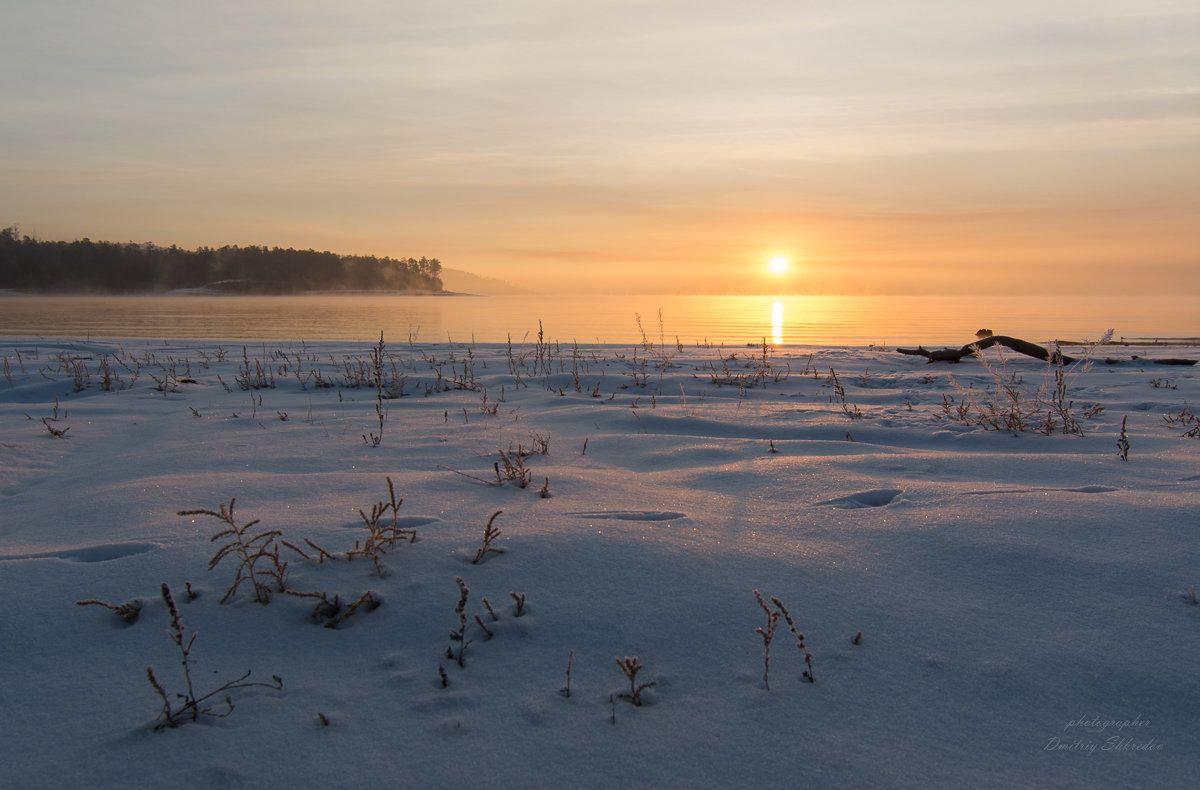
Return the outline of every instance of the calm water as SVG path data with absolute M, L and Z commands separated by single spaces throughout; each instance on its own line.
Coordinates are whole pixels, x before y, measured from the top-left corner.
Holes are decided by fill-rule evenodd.
M 31 296 L 0 293 L 0 336 L 95 338 L 141 338 L 261 341 L 377 340 L 381 331 L 390 342 L 425 341 L 519 342 L 536 339 L 540 322 L 547 340 L 587 343 L 626 343 L 642 341 L 643 333 L 651 340 L 736 344 L 768 342 L 800 345 L 937 344 L 960 345 L 970 341 L 980 327 L 1034 341 L 1094 339 L 1111 327 L 1119 338 L 1200 337 L 1200 305 L 1195 298 L 982 297 L 700 296 L 560 296 L 434 297 L 383 295 L 233 296 Z

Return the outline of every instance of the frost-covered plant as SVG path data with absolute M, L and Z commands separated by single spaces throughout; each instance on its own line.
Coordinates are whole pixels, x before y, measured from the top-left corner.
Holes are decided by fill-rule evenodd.
M 769 691 L 770 648 L 777 628 L 780 613 L 767 606 L 759 590 L 755 588 L 753 592 L 757 602 L 762 609 L 766 617 L 766 623 L 762 626 L 756 628 L 756 632 L 761 636 L 764 650 L 763 655 L 763 678 L 765 687 Z
M 334 560 L 335 556 L 308 538 L 304 538 L 304 543 L 308 545 L 315 553 L 315 558 L 318 564 L 323 564 L 326 559 Z M 307 560 L 313 560 L 314 556 L 305 551 L 298 546 L 280 537 L 279 542 L 283 545 Z
M 489 639 L 494 635 L 487 627 L 480 615 L 476 614 L 473 618 L 473 622 L 484 632 Z
M 493 463 L 498 485 L 508 481 L 515 481 L 520 488 L 527 488 L 531 482 L 532 470 L 525 466 L 524 458 L 528 456 L 519 449 L 514 451 L 510 445 L 507 451 L 503 449 L 499 450 L 500 460 Z
M 1074 410 L 1074 401 L 1068 398 L 1068 378 L 1061 353 L 1057 353 L 1052 356 L 1051 373 L 1041 392 L 1049 392 L 1049 404 L 1044 433 L 1050 435 L 1053 431 L 1056 416 L 1062 433 L 1082 436 L 1084 432 L 1075 417 Z M 1076 363 L 1075 375 L 1081 375 L 1091 367 L 1090 349 L 1083 361 Z M 1111 338 L 1111 330 L 1106 339 Z
M 706 368 L 713 384 L 720 385 L 735 385 L 742 391 L 760 385 L 764 387 L 770 382 L 777 383 L 789 377 L 791 373 L 790 361 L 783 367 L 777 367 L 770 357 L 771 345 L 765 337 L 761 341 L 761 353 L 756 357 L 750 359 L 737 370 L 730 367 L 730 363 L 736 363 L 739 359 L 736 353 L 726 356 L 723 351 L 720 357 L 720 369 L 714 362 L 708 362 Z M 810 367 L 806 366 L 805 373 L 810 372 Z M 811 370 L 815 376 L 817 371 L 813 367 Z
M 371 372 L 376 391 L 376 402 L 375 407 L 378 423 L 378 434 L 371 432 L 367 435 L 363 435 L 364 442 L 370 447 L 378 447 L 382 440 L 384 426 L 388 412 L 388 408 L 384 401 L 384 373 L 383 369 L 385 344 L 383 334 L 381 330 L 379 343 L 371 348 Z
M 1120 432 L 1117 442 L 1118 456 L 1124 461 L 1128 461 L 1128 456 L 1130 448 L 1126 427 L 1127 419 L 1125 415 L 1122 420 Z
M 369 515 L 360 508 L 359 513 L 368 531 L 367 537 L 363 542 L 356 541 L 354 549 L 347 551 L 346 555 L 349 560 L 358 555 L 370 558 L 373 562 L 377 573 L 382 575 L 383 571 L 380 560 L 381 556 L 394 547 L 397 541 L 404 540 L 410 543 L 415 541 L 417 533 L 415 529 L 400 527 L 398 511 L 403 499 L 397 499 L 392 480 L 388 477 L 389 500 L 385 502 L 381 500 L 373 505 Z M 386 521 L 381 526 L 380 521 L 390 510 L 391 516 L 390 525 Z
M 328 628 L 335 628 L 350 617 L 361 607 L 365 606 L 368 611 L 372 611 L 381 605 L 381 602 L 369 589 L 353 602 L 349 604 L 342 610 L 330 619 L 324 626 Z
M 531 437 L 533 442 L 531 449 L 525 450 L 519 444 L 518 448 L 520 452 L 525 455 L 537 454 L 540 455 L 549 455 L 548 447 L 550 439 L 550 435 L 544 435 L 534 432 Z
M 1095 349 L 1111 340 L 1113 330 L 1109 330 L 1101 339 L 1089 345 L 1082 356 L 1074 360 L 1068 368 L 1062 354 L 1057 348 L 1049 354 L 1042 382 L 1036 389 L 1025 383 L 1023 377 L 1008 370 L 1003 352 L 999 352 L 999 364 L 995 365 L 976 347 L 976 355 L 991 378 L 989 386 L 982 390 L 962 386 L 951 376 L 948 380 L 955 388 L 961 401 L 956 404 L 954 397 L 944 396 L 943 411 L 965 425 L 979 425 L 986 430 L 1007 431 L 1015 434 L 1034 429 L 1048 436 L 1056 432 L 1082 436 L 1084 431 L 1077 417 L 1094 417 L 1104 409 L 1100 404 L 1089 404 L 1078 411 L 1075 401 L 1068 396 L 1072 383 L 1091 369 Z
M 180 384 L 186 381 L 194 381 L 186 375 L 180 376 L 177 370 L 178 360 L 169 358 L 167 364 L 162 365 L 162 379 L 157 376 L 147 368 L 147 374 L 155 383 L 154 390 L 163 393 L 164 397 L 169 393 L 180 393 Z
M 674 357 L 683 351 L 683 346 L 676 335 L 674 344 L 668 343 L 665 338 L 665 325 L 661 307 L 658 311 L 659 340 L 657 344 L 650 340 L 643 325 L 640 314 L 635 313 L 635 317 L 638 328 L 642 336 L 642 347 L 647 355 L 652 354 L 657 358 L 656 366 L 659 371 L 659 379 L 658 394 L 662 393 L 664 372 L 674 366 Z M 642 385 L 646 384 L 645 360 L 642 364 Z M 636 347 L 634 351 L 636 363 Z
M 63 438 L 70 429 L 69 426 L 60 429 L 51 424 L 59 422 L 60 418 L 60 404 L 56 395 L 51 416 L 41 418 L 41 422 L 51 436 L 55 438 Z M 62 417 L 66 418 L 66 413 L 64 410 Z
M 458 621 L 458 628 L 450 630 L 449 638 L 452 644 L 447 649 L 445 654 L 447 659 L 455 660 L 461 668 L 465 665 L 465 648 L 473 642 L 467 638 L 467 632 L 472 625 L 477 626 L 490 639 L 493 635 L 479 615 L 468 618 L 466 611 L 469 600 L 470 590 L 461 577 L 456 577 L 455 581 L 459 589 L 459 598 L 456 604 L 454 611 Z M 491 607 L 484 598 L 485 605 L 494 620 L 498 619 Z M 456 643 L 458 647 L 457 653 L 454 648 Z
M 570 697 L 570 679 L 573 660 L 573 649 L 571 649 L 568 655 L 565 674 L 566 680 L 566 684 L 563 688 L 559 690 L 559 693 L 568 698 Z
M 351 617 L 359 608 L 365 605 L 370 612 L 381 605 L 381 601 L 369 590 L 365 592 L 353 602 L 344 606 L 336 593 L 331 601 L 326 591 L 316 592 L 308 592 L 289 590 L 284 590 L 286 594 L 296 597 L 318 599 L 308 618 L 315 623 L 323 623 L 326 628 L 335 628 L 340 624 Z
M 155 731 L 177 727 L 189 721 L 195 722 L 200 716 L 224 718 L 230 714 L 234 708 L 231 696 L 226 694 L 223 701 L 225 708 L 217 711 L 209 702 L 212 698 L 231 690 L 258 686 L 282 690 L 282 679 L 277 675 L 272 675 L 273 683 L 247 681 L 251 674 L 250 669 L 240 677 L 204 694 L 198 694 L 195 690 L 190 672 L 190 665 L 196 662 L 190 656 L 197 634 L 185 635 L 185 628 L 168 583 L 161 584 L 161 593 L 170 614 L 168 635 L 179 651 L 186 692 L 169 695 L 156 676 L 152 664 L 146 668 L 147 679 L 164 704 L 154 725 Z M 178 700 L 178 704 L 173 704 L 172 697 Z
M 109 609 L 114 612 L 114 614 L 127 624 L 131 624 L 136 621 L 142 608 L 142 604 L 140 600 L 135 599 L 125 603 L 117 605 L 97 599 L 87 599 L 74 602 L 79 606 L 96 605 Z
M 275 389 L 275 375 L 271 371 L 270 363 L 263 364 L 266 358 L 266 346 L 263 347 L 263 361 L 255 360 L 252 366 L 250 362 L 250 355 L 246 350 L 246 346 L 241 346 L 241 363 L 238 367 L 238 372 L 234 373 L 234 380 L 242 390 Z
M 55 438 L 63 438 L 70 428 L 68 427 L 60 429 L 53 426 L 50 419 L 44 417 L 41 421 L 49 434 Z
M 619 658 L 614 658 L 624 675 L 630 682 L 630 692 L 617 695 L 623 699 L 627 699 L 635 706 L 639 707 L 644 703 L 640 696 L 644 690 L 656 686 L 656 682 L 636 683 L 636 676 L 644 667 L 639 661 L 638 656 Z
M 845 390 L 834 368 L 830 367 L 830 379 L 832 383 L 834 391 L 834 395 L 844 414 L 852 420 L 864 419 L 864 415 L 858 407 L 847 402 Z
M 1167 415 L 1163 417 L 1165 423 L 1170 426 L 1176 428 L 1180 427 L 1189 428 L 1181 436 L 1188 438 L 1200 438 L 1200 417 L 1194 414 L 1189 405 L 1185 402 L 1184 406 L 1177 416 Z
M 798 630 L 792 617 L 784 604 L 776 597 L 772 596 L 770 600 L 782 616 L 796 640 L 797 649 L 802 653 L 807 668 L 802 676 L 811 683 L 815 683 L 812 667 L 812 653 L 806 649 L 804 634 Z
M 269 361 L 265 366 L 262 361 L 256 359 L 252 365 L 248 357 L 247 347 L 243 345 L 242 361 L 235 375 L 235 381 L 241 390 L 248 391 L 275 387 L 274 378 Z M 265 361 L 265 345 L 263 351 Z
M 464 666 L 464 657 L 465 649 L 470 642 L 465 638 L 468 625 L 466 613 L 466 608 L 469 601 L 470 590 L 461 577 L 456 577 L 455 581 L 459 589 L 459 598 L 455 606 L 454 611 L 459 623 L 458 629 L 451 629 L 449 636 L 452 643 L 457 643 L 459 648 L 456 656 L 453 651 L 453 645 L 448 650 L 447 657 L 455 659 L 460 667 Z
M 199 509 L 178 511 L 178 516 L 206 515 L 217 518 L 229 526 L 211 537 L 210 542 L 227 539 L 225 543 L 209 561 L 207 570 L 211 571 L 227 557 L 234 556 L 238 562 L 234 581 L 219 602 L 224 603 L 234 596 L 243 582 L 249 581 L 253 587 L 255 600 L 263 604 L 270 603 L 272 580 L 279 591 L 283 591 L 286 585 L 287 562 L 279 560 L 277 539 L 283 534 L 280 530 L 269 530 L 253 534 L 250 529 L 259 523 L 258 518 L 239 526 L 234 519 L 235 498 L 231 498 L 228 504 L 222 503 L 216 512 L 206 509 Z M 258 567 L 261 562 L 264 567 Z
M 494 520 L 504 511 L 496 511 L 489 519 L 485 527 L 481 544 L 472 560 L 472 564 L 480 564 L 488 553 L 502 553 L 505 551 L 491 545 L 501 533 L 500 527 L 494 527 Z
M 811 683 L 815 682 L 812 667 L 812 655 L 806 646 L 804 634 L 799 631 L 789 611 L 779 598 L 771 596 L 770 601 L 773 606 L 768 606 L 759 590 L 755 589 L 754 593 L 756 600 L 766 617 L 766 624 L 755 629 L 762 639 L 764 648 L 763 659 L 764 671 L 763 676 L 765 688 L 769 691 L 770 648 L 778 626 L 778 622 L 782 618 L 795 638 L 797 647 L 801 653 L 807 667 L 802 676 Z
M 499 460 L 493 463 L 497 485 L 502 485 L 506 482 L 516 482 L 520 488 L 528 488 L 532 479 L 532 470 L 526 466 L 525 459 L 533 455 L 548 455 L 549 436 L 534 433 L 532 436 L 533 444 L 528 448 L 519 443 L 514 450 L 510 442 L 508 449 L 499 449 Z M 542 491 L 543 498 L 548 497 L 548 477 Z
M 1031 406 L 1029 400 L 1024 398 L 1023 381 L 1015 374 L 1000 374 L 985 361 L 985 367 L 993 377 L 991 387 L 985 391 L 976 390 L 973 386 L 962 387 L 953 376 L 948 376 L 948 380 L 955 388 L 961 401 L 954 410 L 958 421 L 966 425 L 979 425 L 986 430 L 1005 431 L 1016 433 L 1024 432 L 1031 422 L 1041 411 L 1040 405 Z M 949 406 L 955 406 L 954 397 L 944 395 L 943 409 L 949 414 Z

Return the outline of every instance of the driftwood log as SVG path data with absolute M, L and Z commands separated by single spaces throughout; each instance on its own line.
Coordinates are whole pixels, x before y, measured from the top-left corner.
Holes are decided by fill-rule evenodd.
M 1018 352 L 1047 362 L 1069 364 L 1076 362 L 1076 358 L 1063 354 L 1057 349 L 1052 351 L 1033 343 L 1016 338 L 999 335 L 990 335 L 958 348 L 946 348 L 939 350 L 928 350 L 922 347 L 914 349 L 896 348 L 897 352 L 902 354 L 927 357 L 929 363 L 936 362 L 958 363 L 965 357 L 995 345 L 1001 345 Z M 1133 356 L 1131 360 L 1166 365 L 1195 365 L 1198 360 L 1173 358 L 1157 359 L 1149 359 Z M 1108 364 L 1118 364 L 1121 360 L 1109 358 L 1104 361 Z

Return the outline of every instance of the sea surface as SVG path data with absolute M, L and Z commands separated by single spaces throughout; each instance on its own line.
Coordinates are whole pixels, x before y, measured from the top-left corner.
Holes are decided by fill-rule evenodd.
M 191 295 L 136 296 L 53 296 L 0 293 L 0 337 L 203 339 L 223 341 L 378 341 L 381 331 L 389 343 L 426 342 L 533 342 L 541 332 L 544 340 L 585 344 L 665 343 L 740 345 L 761 343 L 828 346 L 962 345 L 973 340 L 979 328 L 1036 342 L 1096 340 L 1109 328 L 1117 339 L 1200 338 L 1200 303 L 1194 297 L 802 296 L 464 296 L 425 296 L 374 294 L 275 296 Z

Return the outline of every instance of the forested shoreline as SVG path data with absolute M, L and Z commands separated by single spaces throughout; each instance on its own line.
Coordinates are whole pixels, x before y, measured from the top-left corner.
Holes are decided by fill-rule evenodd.
M 40 292 L 154 293 L 185 289 L 204 289 L 217 292 L 282 294 L 315 291 L 405 291 L 442 292 L 441 263 L 437 258 L 402 259 L 275 247 L 226 245 L 219 248 L 200 247 L 192 251 L 172 245 L 166 248 L 152 243 L 117 243 L 91 240 L 45 241 L 21 235 L 15 226 L 0 230 L 0 289 Z

